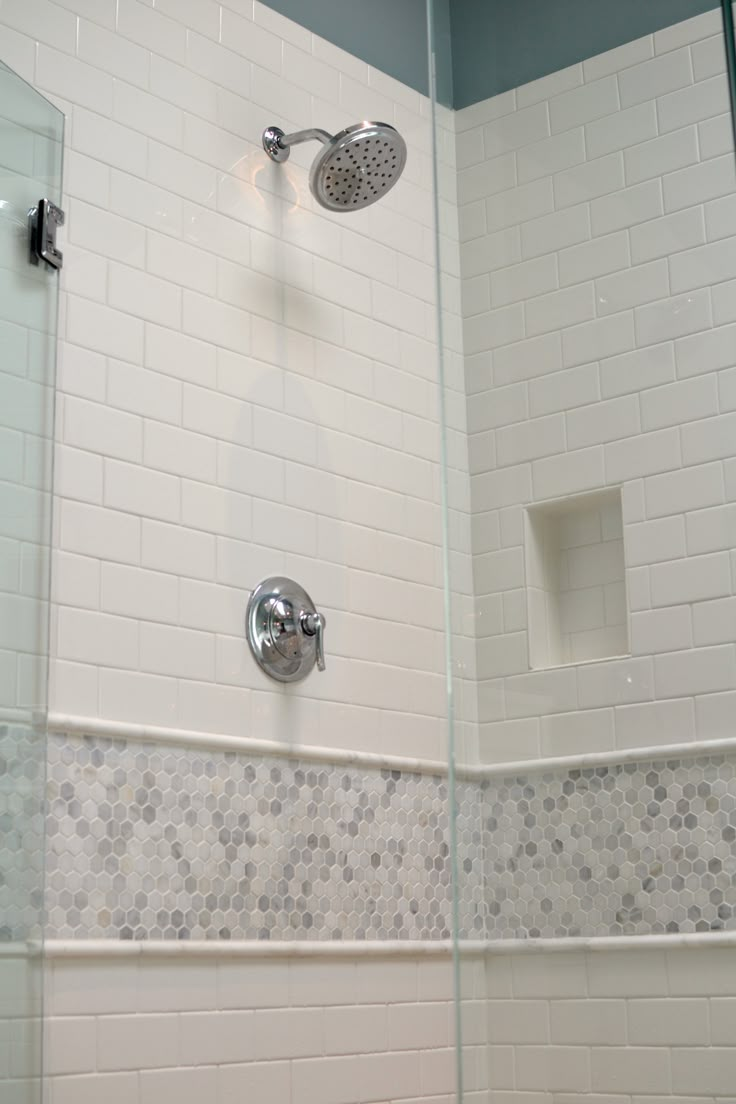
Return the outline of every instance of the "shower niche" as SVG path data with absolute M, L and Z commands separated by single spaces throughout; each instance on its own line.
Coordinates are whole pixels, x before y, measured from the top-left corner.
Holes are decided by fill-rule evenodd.
M 525 543 L 530 669 L 541 669 L 625 655 L 629 654 L 629 643 L 622 518 L 621 489 L 615 488 L 530 506 L 525 514 Z

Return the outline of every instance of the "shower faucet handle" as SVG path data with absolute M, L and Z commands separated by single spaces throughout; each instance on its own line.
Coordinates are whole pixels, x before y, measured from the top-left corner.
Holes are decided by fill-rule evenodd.
M 315 637 L 316 649 L 316 661 L 319 672 L 325 671 L 326 667 L 324 648 L 324 640 L 325 618 L 318 612 L 302 613 L 302 626 L 304 633 L 311 637 Z
M 326 617 L 317 611 L 309 595 L 297 582 L 283 577 L 273 577 L 263 581 L 251 594 L 246 615 L 246 634 L 253 656 L 264 672 L 277 681 L 292 682 L 305 678 L 316 664 L 319 671 L 325 671 L 324 633 Z

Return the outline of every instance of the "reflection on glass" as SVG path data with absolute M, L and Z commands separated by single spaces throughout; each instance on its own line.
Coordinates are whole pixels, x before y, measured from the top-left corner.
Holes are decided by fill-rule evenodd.
M 0 942 L 0 1099 L 6 1104 L 35 1104 L 40 1098 L 42 985 L 40 952 L 43 897 L 43 792 L 45 765 L 44 713 L 46 704 L 52 443 L 58 275 L 45 266 L 30 263 L 28 212 L 44 196 L 60 204 L 63 115 L 4 66 L 0 67 Z

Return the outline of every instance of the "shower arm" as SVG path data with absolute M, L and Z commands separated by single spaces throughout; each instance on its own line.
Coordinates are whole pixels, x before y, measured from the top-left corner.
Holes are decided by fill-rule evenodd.
M 291 146 L 314 140 L 318 140 L 324 144 L 330 141 L 333 136 L 321 128 L 310 128 L 287 134 L 275 126 L 269 126 L 263 133 L 263 147 L 271 159 L 278 162 L 284 162 L 289 158 Z

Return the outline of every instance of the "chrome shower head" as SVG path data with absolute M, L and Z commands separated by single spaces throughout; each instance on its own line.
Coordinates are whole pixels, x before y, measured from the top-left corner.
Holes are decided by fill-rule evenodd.
M 291 146 L 309 140 L 320 140 L 324 146 L 315 159 L 310 172 L 310 189 L 315 199 L 326 209 L 341 212 L 361 209 L 371 205 L 388 192 L 397 182 L 405 166 L 407 154 L 405 142 L 397 130 L 389 124 L 366 121 L 350 126 L 333 136 L 321 129 L 310 129 L 287 135 L 277 127 L 267 127 L 262 136 L 263 147 L 273 161 L 282 162 L 288 159 Z

